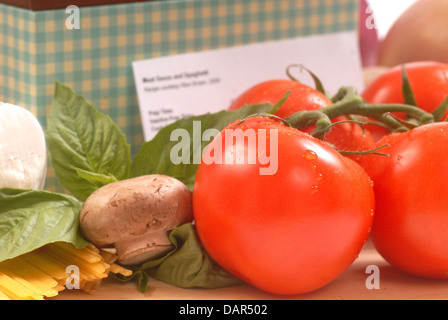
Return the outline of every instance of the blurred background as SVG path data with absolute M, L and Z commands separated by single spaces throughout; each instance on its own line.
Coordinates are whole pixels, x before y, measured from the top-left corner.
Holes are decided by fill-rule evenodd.
M 373 0 L 360 0 L 360 22 L 359 26 L 361 36 L 360 41 L 363 58 L 363 66 L 369 66 L 376 65 L 389 67 L 399 64 L 414 61 L 433 60 L 444 62 L 448 61 L 448 12 L 448 0 L 399 0 L 395 1 Z

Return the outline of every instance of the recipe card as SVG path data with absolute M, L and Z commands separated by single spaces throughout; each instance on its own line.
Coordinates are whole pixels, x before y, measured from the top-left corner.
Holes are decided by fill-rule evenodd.
M 152 139 L 160 129 L 180 118 L 226 109 L 236 97 L 255 84 L 269 79 L 288 79 L 286 72 L 289 65 L 302 65 L 319 77 L 327 92 L 334 93 L 342 86 L 351 85 L 362 91 L 363 85 L 362 71 L 358 43 L 358 34 L 354 31 L 343 32 L 281 40 L 206 51 L 174 55 L 132 62 L 145 141 Z M 292 68 L 291 73 L 302 82 L 314 87 L 314 83 L 310 75 L 298 68 Z

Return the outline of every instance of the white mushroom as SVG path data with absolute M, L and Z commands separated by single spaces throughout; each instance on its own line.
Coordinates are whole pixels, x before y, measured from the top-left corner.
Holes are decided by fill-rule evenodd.
M 125 265 L 136 265 L 153 258 L 159 257 L 171 250 L 173 246 L 168 237 L 170 231 L 175 227 L 193 220 L 191 191 L 179 180 L 165 175 L 153 174 L 129 179 L 108 184 L 95 191 L 85 202 L 80 214 L 80 226 L 83 234 L 87 240 L 99 247 L 107 247 L 114 246 L 117 252 L 118 262 Z

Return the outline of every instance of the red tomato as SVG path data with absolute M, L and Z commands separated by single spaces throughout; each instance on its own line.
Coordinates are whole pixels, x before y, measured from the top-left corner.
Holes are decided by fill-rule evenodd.
M 435 110 L 448 95 L 448 64 L 430 61 L 422 61 L 420 62 L 412 62 L 404 64 L 410 85 L 414 94 L 417 106 L 428 112 Z M 402 92 L 402 64 L 388 70 L 375 79 L 370 85 L 365 88 L 361 95 L 364 100 L 369 103 L 374 104 L 396 103 L 403 104 L 404 100 Z M 390 132 L 380 127 L 374 126 L 367 126 L 376 141 L 377 140 Z M 448 115 L 448 111 L 444 115 L 444 120 Z
M 316 110 L 329 105 L 332 103 L 330 99 L 320 92 L 308 86 L 294 80 L 282 79 L 276 79 L 259 83 L 245 91 L 233 101 L 228 110 L 234 110 L 246 105 L 264 103 L 268 103 L 275 104 L 284 97 L 287 92 L 291 91 L 289 97 L 276 113 L 277 116 L 285 118 L 301 110 Z
M 374 196 L 371 181 L 364 170 L 355 162 L 343 156 L 327 144 L 305 133 L 285 125 L 277 120 L 264 117 L 252 117 L 241 123 L 231 123 L 209 145 L 197 170 L 193 192 L 194 218 L 200 240 L 206 250 L 214 260 L 231 273 L 257 288 L 276 294 L 300 294 L 321 288 L 339 276 L 356 259 L 368 236 L 373 218 Z M 260 170 L 269 166 L 275 169 L 266 174 Z M 248 139 L 232 139 L 237 132 Z M 258 160 L 251 163 L 248 159 L 251 153 Z M 207 154 L 214 154 L 214 161 L 207 160 Z M 267 162 L 265 155 L 273 157 Z M 233 160 L 235 154 L 240 164 Z M 265 151 L 259 146 L 266 145 Z
M 290 91 L 289 97 L 275 114 L 280 117 L 285 118 L 301 110 L 316 110 L 331 105 L 332 101 L 319 91 L 297 81 L 284 79 L 277 79 L 259 83 L 244 92 L 234 100 L 228 110 L 234 110 L 247 105 L 253 104 L 268 103 L 274 104 L 281 100 L 288 91 Z M 365 151 L 373 148 L 375 142 L 368 131 L 362 129 L 359 125 L 352 123 L 345 123 L 334 126 L 326 136 L 324 140 L 332 144 L 340 150 L 347 151 Z M 315 126 L 302 129 L 302 131 L 310 133 L 314 130 Z M 347 118 L 339 117 L 332 121 L 340 121 Z M 353 160 L 357 161 L 358 155 L 350 156 Z
M 444 191 L 448 190 L 448 172 L 446 163 L 448 139 L 448 122 L 439 122 L 418 127 L 405 133 L 395 133 L 381 139 L 378 144 L 390 144 L 381 151 L 389 154 L 389 157 L 377 156 L 364 156 L 363 165 L 373 180 L 376 200 L 375 216 L 372 231 L 372 240 L 379 253 L 392 265 L 411 274 L 431 278 L 437 278 L 448 279 L 448 198 L 444 195 Z

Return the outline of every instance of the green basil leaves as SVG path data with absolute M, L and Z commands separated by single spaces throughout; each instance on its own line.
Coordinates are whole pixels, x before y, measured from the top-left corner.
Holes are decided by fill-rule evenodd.
M 57 82 L 51 112 L 48 117 L 48 125 L 46 136 L 51 162 L 59 183 L 79 199 L 83 201 L 97 188 L 110 182 L 127 178 L 129 174 L 131 160 L 130 149 L 125 137 L 116 124 L 107 116 L 100 113 L 83 97 L 77 94 L 69 88 Z
M 82 202 L 72 196 L 45 191 L 9 189 L 0 189 L 0 261 L 16 257 L 31 251 L 49 243 L 60 241 L 70 242 L 79 248 L 86 246 L 89 243 L 80 235 L 79 228 L 78 216 L 82 206 Z

